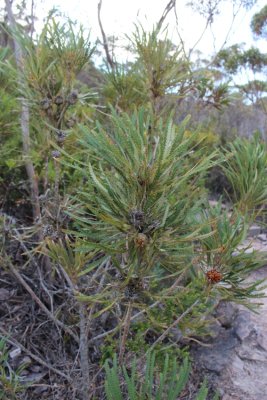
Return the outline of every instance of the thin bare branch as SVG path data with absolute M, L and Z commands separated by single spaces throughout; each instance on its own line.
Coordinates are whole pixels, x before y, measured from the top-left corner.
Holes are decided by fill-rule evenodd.
M 33 214 L 35 219 L 40 217 L 40 208 L 39 197 L 38 180 L 37 176 L 35 172 L 34 166 L 30 158 L 30 139 L 29 116 L 29 107 L 26 99 L 21 97 L 21 118 L 20 120 L 22 136 L 23 150 L 24 155 L 25 165 L 31 188 L 31 201 L 33 209 Z M 23 71 L 23 54 L 22 49 L 18 41 L 13 34 L 13 39 L 15 51 L 15 58 L 18 71 L 18 83 L 21 87 L 23 84 L 22 80 L 20 77 L 20 71 Z M 7 13 L 8 21 L 13 33 L 16 31 L 16 23 L 14 15 L 12 9 L 12 1 L 8 0 L 5 0 L 6 9 Z
M 103 43 L 102 42 L 106 56 L 106 59 L 108 64 L 113 71 L 115 67 L 115 63 L 109 49 L 108 41 L 105 33 L 101 19 L 101 12 L 102 4 L 102 0 L 100 0 L 98 4 L 98 21 L 101 32 Z
M 120 346 L 119 359 L 119 364 L 121 364 L 123 360 L 124 352 L 125 354 L 126 343 L 129 331 L 131 319 L 132 307 L 132 303 L 130 302 L 128 306 L 127 311 L 125 317 L 124 324 L 124 328 Z
M 158 22 L 156 26 L 157 30 L 160 31 L 165 20 L 170 11 L 173 9 L 175 10 L 176 2 L 176 0 L 170 0 L 168 4 L 166 6 L 161 17 Z
M 21 275 L 9 260 L 8 264 L 10 269 L 13 274 L 31 296 L 32 298 L 49 318 L 51 320 L 59 327 L 61 328 L 67 333 L 78 343 L 80 342 L 78 336 L 68 327 L 54 316 L 47 308 L 38 297 L 31 288 L 25 281 Z
M 167 336 L 171 330 L 172 328 L 176 327 L 181 320 L 188 314 L 192 311 L 192 310 L 199 302 L 199 300 L 196 300 L 191 306 L 174 321 L 152 345 L 149 350 L 151 351 L 156 345 L 157 344 L 162 342 Z
M 69 382 L 71 382 L 71 378 L 67 375 L 52 366 L 39 357 L 34 354 L 26 348 L 14 338 L 10 339 L 10 333 L 7 331 L 2 327 L 0 327 L 1 336 L 5 338 L 6 341 L 12 345 L 14 345 L 21 349 L 21 350 L 27 354 L 34 360 L 48 369 L 52 371 L 56 374 L 62 377 L 68 381 Z
M 79 350 L 80 354 L 81 369 L 82 379 L 82 391 L 81 389 L 82 395 L 84 400 L 88 400 L 89 396 L 90 379 L 89 368 L 89 357 L 88 346 L 87 323 L 87 312 L 85 304 L 79 303 L 80 330 L 80 346 Z

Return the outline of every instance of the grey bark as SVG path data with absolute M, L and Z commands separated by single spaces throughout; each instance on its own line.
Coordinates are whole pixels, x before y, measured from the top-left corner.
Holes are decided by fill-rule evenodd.
M 29 180 L 31 191 L 31 201 L 33 209 L 33 213 L 35 220 L 40 216 L 40 205 L 39 200 L 38 179 L 35 173 L 34 166 L 30 158 L 30 140 L 29 117 L 29 107 L 26 99 L 22 97 L 21 99 L 21 116 L 20 121 L 22 137 L 23 149 L 26 170 Z M 20 44 L 15 36 L 13 36 L 14 47 L 15 51 L 15 58 L 18 71 L 18 83 L 21 88 L 23 86 L 23 82 L 20 73 L 23 69 L 23 52 Z M 16 29 L 16 23 L 14 15 L 12 9 L 12 1 L 8 0 L 5 0 L 8 21 L 11 28 L 15 33 Z

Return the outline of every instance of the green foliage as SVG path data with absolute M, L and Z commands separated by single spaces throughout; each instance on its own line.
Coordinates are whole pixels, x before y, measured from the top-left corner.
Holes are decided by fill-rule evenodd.
M 58 243 L 53 242 L 52 240 L 48 240 L 46 246 L 45 250 L 45 254 L 49 256 L 52 260 L 60 265 L 66 271 L 72 282 L 76 284 L 78 280 L 78 278 L 90 272 L 101 264 L 107 260 L 107 257 L 101 257 L 96 260 L 94 258 L 96 251 L 91 252 L 86 254 L 75 250 L 75 248 L 79 247 L 79 243 L 71 243 L 69 239 L 65 236 L 65 240 Z
M 267 92 L 267 82 L 259 80 L 253 80 L 243 85 L 238 85 L 239 90 L 245 94 L 245 95 L 251 102 L 259 104 L 258 100 L 260 100 L 262 104 L 264 104 L 263 99 L 266 96 Z
M 222 68 L 229 73 L 237 73 L 242 67 L 246 67 L 251 69 L 255 72 L 260 71 L 267 65 L 267 59 L 266 54 L 260 52 L 259 48 L 252 47 L 247 50 L 243 50 L 242 46 L 235 44 L 226 49 L 221 50 L 216 57 L 216 65 Z
M 94 48 L 81 30 L 71 23 L 62 25 L 50 18 L 39 37 L 34 41 L 24 33 L 12 32 L 24 50 L 23 68 L 18 71 L 14 66 L 14 55 L 4 52 L 0 53 L 2 86 L 0 92 L 1 163 L 12 170 L 17 166 L 20 155 L 18 96 L 23 97 L 30 109 L 30 137 L 27 158 L 32 160 L 34 176 L 41 207 L 39 218 L 30 232 L 41 232 L 37 248 L 32 240 L 25 247 L 25 255 L 32 262 L 37 252 L 45 254 L 44 264 L 40 263 L 40 275 L 47 260 L 52 264 L 48 289 L 54 286 L 59 288 L 61 307 L 65 299 L 71 303 L 71 314 L 80 319 L 80 344 L 88 351 L 88 328 L 99 336 L 102 353 L 99 358 L 103 361 L 117 352 L 120 343 L 120 361 L 132 352 L 141 357 L 148 352 L 145 371 L 140 367 L 138 359 L 134 361 L 130 373 L 125 366 L 119 367 L 115 357 L 111 368 L 106 360 L 106 393 L 108 400 L 133 399 L 175 400 L 182 392 L 188 380 L 190 367 L 187 357 L 179 368 L 175 358 L 168 355 L 180 339 L 207 334 L 210 313 L 221 298 L 248 305 L 248 299 L 260 296 L 259 282 L 251 284 L 244 283 L 245 275 L 262 264 L 260 257 L 241 248 L 251 222 L 266 201 L 266 148 L 256 137 L 253 141 L 237 140 L 221 154 L 217 149 L 217 138 L 212 129 L 188 127 L 190 117 L 182 118 L 182 112 L 177 116 L 178 124 L 173 123 L 174 107 L 190 93 L 197 106 L 200 99 L 218 109 L 227 104 L 228 86 L 215 83 L 215 73 L 201 69 L 192 72 L 192 66 L 181 50 L 168 39 L 166 33 L 153 29 L 150 33 L 138 26 L 130 39 L 136 58 L 132 64 L 118 64 L 103 74 L 105 81 L 101 99 L 105 112 L 100 114 L 94 110 L 93 93 L 77 80 L 78 75 L 91 59 Z M 235 204 L 230 215 L 221 206 L 209 207 L 204 182 L 211 168 L 222 165 L 224 172 L 233 188 Z M 242 62 L 256 70 L 264 58 L 254 49 L 244 53 L 236 46 L 230 54 L 221 54 L 221 61 L 235 72 Z M 15 392 L 20 389 L 19 380 L 13 372 L 6 376 L 7 360 L 4 355 L 1 380 Z M 163 369 L 158 367 L 153 349 L 164 351 Z M 195 399 L 205 399 L 208 392 L 205 381 Z M 1 252 L 9 235 L 1 234 Z M 25 239 L 32 234 L 25 230 Z M 89 303 L 88 309 L 80 303 Z
M 21 141 L 18 128 L 18 103 L 13 94 L 8 93 L 6 89 L 0 88 L 0 95 L 1 99 L 0 104 L 0 163 L 1 167 L 6 166 L 10 168 L 18 167 L 20 154 Z
M 147 320 L 157 332 L 161 332 L 186 311 L 191 310 L 179 322 L 179 328 L 184 336 L 196 332 L 204 336 L 207 322 L 205 318 L 219 298 L 245 303 L 247 298 L 257 296 L 257 283 L 249 286 L 244 285 L 243 276 L 260 265 L 260 261 L 254 256 L 238 249 L 246 235 L 250 223 L 235 210 L 231 218 L 219 208 L 213 210 L 208 207 L 202 187 L 202 179 L 220 156 L 215 152 L 207 155 L 200 146 L 196 146 L 198 132 L 185 136 L 187 120 L 175 127 L 171 122 L 158 124 L 152 136 L 150 129 L 150 118 L 141 110 L 131 117 L 126 114 L 117 115 L 114 111 L 111 117 L 109 130 L 97 123 L 94 131 L 81 126 L 81 144 L 88 155 L 89 162 L 80 162 L 71 156 L 73 167 L 81 173 L 86 180 L 82 188 L 72 200 L 69 213 L 74 222 L 74 229 L 69 233 L 78 238 L 74 251 L 109 257 L 115 271 L 107 279 L 109 283 L 97 297 L 82 295 L 78 299 L 89 303 L 102 302 L 103 310 L 114 308 L 117 302 L 126 305 L 131 301 L 135 308 L 145 310 Z M 231 180 L 239 186 L 241 170 Z M 239 154 L 232 151 L 232 157 L 227 157 L 228 163 Z M 150 307 L 154 302 L 160 302 L 161 307 Z M 137 341 L 140 329 L 130 345 Z M 261 162 L 257 151 L 257 160 Z M 65 165 L 71 165 L 66 159 Z
M 39 102 L 45 97 L 52 100 L 57 96 L 68 96 L 71 89 L 75 81 L 77 75 L 89 60 L 94 50 L 88 38 L 85 37 L 82 28 L 78 29 L 70 22 L 62 25 L 57 22 L 53 19 L 49 19 L 44 27 L 36 43 L 32 43 L 31 39 L 24 36 L 18 36 L 25 52 L 25 63 L 23 72 L 25 81 L 30 89 L 27 94 L 33 100 Z
M 266 32 L 267 24 L 267 6 L 265 5 L 260 11 L 253 16 L 251 23 L 251 28 L 252 30 L 255 35 L 263 37 L 267 37 L 267 30 Z
M 63 177 L 53 157 L 54 146 L 64 147 L 71 153 L 79 151 L 76 144 L 76 125 L 80 122 L 89 119 L 94 113 L 92 100 L 95 96 L 92 91 L 85 90 L 84 86 L 77 81 L 77 76 L 80 72 L 89 62 L 94 50 L 89 38 L 85 36 L 82 27 L 78 27 L 69 21 L 64 24 L 57 22 L 54 18 L 49 18 L 44 27 L 39 37 L 34 41 L 22 30 L 12 31 L 12 35 L 18 42 L 23 50 L 23 68 L 15 68 L 14 63 L 14 57 L 11 51 L 1 57 L 0 65 L 2 74 L 1 79 L 6 83 L 1 90 L 2 100 L 0 104 L 0 111 L 1 147 L 0 151 L 1 159 L 6 168 L 2 170 L 4 176 L 16 167 L 23 166 L 25 159 L 21 156 L 22 150 L 20 123 L 21 104 L 16 98 L 24 98 L 29 108 L 30 115 L 29 124 L 29 143 L 23 144 L 24 150 L 28 147 L 27 154 L 33 164 L 39 189 L 46 191 L 49 185 L 54 187 L 56 191 L 62 190 L 59 183 Z M 71 181 L 77 178 L 70 175 L 66 168 L 63 175 L 65 180 L 71 187 Z
M 149 33 L 146 32 L 142 26 L 136 26 L 136 29 L 131 38 L 132 43 L 137 53 L 137 59 L 140 77 L 143 80 L 146 90 L 150 92 L 152 98 L 155 99 L 161 96 L 171 90 L 183 85 L 189 75 L 189 66 L 187 61 L 182 54 L 181 49 L 175 47 L 167 37 L 160 38 L 160 32 L 155 28 Z
M 136 25 L 135 30 L 129 39 L 132 50 L 136 57 L 135 61 L 129 65 L 115 65 L 114 69 L 106 74 L 107 83 L 103 93 L 107 99 L 120 110 L 125 111 L 131 111 L 137 106 L 145 106 L 154 110 L 154 117 L 156 120 L 164 107 L 163 104 L 158 104 L 163 100 L 166 95 L 173 95 L 177 98 L 183 97 L 189 89 L 190 71 L 190 64 L 183 54 L 181 49 L 175 46 L 167 37 L 167 32 L 163 33 L 155 28 L 150 32 L 146 32 L 144 28 L 140 25 Z
M 163 369 L 160 371 L 156 362 L 156 356 L 155 352 L 148 352 L 145 365 L 144 371 L 143 377 L 140 378 L 139 373 L 140 366 L 135 359 L 133 361 L 130 374 L 125 366 L 118 367 L 116 356 L 114 356 L 112 368 L 106 360 L 105 365 L 106 376 L 105 385 L 105 389 L 108 400 L 118 400 L 122 399 L 137 400 L 177 400 L 184 389 L 189 379 L 190 365 L 188 358 L 184 358 L 182 365 L 178 368 L 176 358 L 166 355 L 163 365 Z M 195 399 L 198 400 L 205 400 L 208 393 L 205 381 Z
M 249 224 L 245 217 L 236 209 L 231 215 L 225 210 L 223 210 L 220 203 L 215 207 L 208 207 L 203 212 L 202 219 L 205 221 L 203 231 L 207 236 L 201 243 L 202 249 L 199 254 L 197 262 L 198 266 L 204 270 L 210 269 L 214 271 L 218 271 L 222 276 L 221 281 L 216 288 L 221 299 L 238 302 L 249 306 L 248 299 L 255 297 L 260 297 L 260 293 L 254 292 L 259 282 L 248 285 L 244 285 L 245 278 L 250 271 L 258 268 L 264 262 L 258 254 L 248 252 L 246 247 L 242 248 L 242 244 L 247 235 Z M 214 235 L 209 235 L 212 231 Z
M 9 54 L 8 48 L 4 49 L 0 49 L 0 82 L 1 86 L 0 93 L 0 160 L 0 166 L 4 167 L 5 166 L 11 169 L 19 165 L 19 159 L 21 143 L 19 132 L 19 112 L 18 114 L 19 108 L 14 86 L 10 77 L 8 69 L 6 65 L 6 61 Z
M 119 65 L 117 64 L 114 69 L 107 72 L 105 76 L 106 78 L 106 83 L 103 89 L 103 94 L 105 101 L 109 104 L 115 104 L 119 111 L 133 111 L 135 107 L 141 106 L 147 103 L 149 99 L 149 93 L 144 90 L 143 83 L 136 64 L 126 65 Z
M 8 353 L 6 345 L 6 341 L 5 338 L 1 338 L 0 343 L 0 400 L 16 400 L 19 398 L 17 395 L 25 390 L 25 386 L 21 384 L 20 374 L 23 370 L 25 366 L 21 366 L 17 371 L 13 371 L 11 367 L 9 366 L 8 361 Z
M 266 172 L 267 164 L 267 158 L 266 145 L 257 135 L 250 140 L 238 138 L 232 143 L 228 147 L 225 151 L 226 161 L 224 167 L 225 174 L 232 186 L 234 193 L 235 200 L 238 204 L 239 209 L 243 212 L 254 213 L 257 209 L 266 204 L 267 196 L 266 186 L 267 180 Z

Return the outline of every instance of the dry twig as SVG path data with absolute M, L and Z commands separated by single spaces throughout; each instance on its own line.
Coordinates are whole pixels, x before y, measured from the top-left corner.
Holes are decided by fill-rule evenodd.
M 78 343 L 79 343 L 79 339 L 77 335 L 67 326 L 53 315 L 42 302 L 39 298 L 25 281 L 21 275 L 9 260 L 8 264 L 10 269 L 13 274 L 31 296 L 33 300 L 37 303 L 42 310 L 49 318 L 51 320 L 59 327 L 61 328 L 67 333 Z
M 34 354 L 26 348 L 23 345 L 13 338 L 14 339 L 10 339 L 10 333 L 6 331 L 3 327 L 0 327 L 0 331 L 5 340 L 12 345 L 16 346 L 31 357 L 31 358 L 55 373 L 60 376 L 64 378 L 69 382 L 71 382 L 72 381 L 70 377 L 52 366 L 39 357 Z
M 98 21 L 101 32 L 103 43 L 102 42 L 106 56 L 107 62 L 111 69 L 114 70 L 115 66 L 115 64 L 109 50 L 108 40 L 105 33 L 102 23 L 101 19 L 101 15 L 102 0 L 100 0 L 98 4 Z

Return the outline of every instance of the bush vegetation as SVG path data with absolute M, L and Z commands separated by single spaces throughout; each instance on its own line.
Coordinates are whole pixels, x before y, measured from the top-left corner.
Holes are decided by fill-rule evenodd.
M 10 39 L 20 51 L 16 59 L 11 48 L 1 50 L 0 68 L 1 90 L 0 114 L 1 214 L 1 273 L 6 286 L 2 295 L 14 289 L 22 301 L 19 306 L 7 308 L 0 334 L 9 346 L 18 347 L 49 373 L 50 381 L 61 387 L 60 398 L 85 400 L 92 399 L 205 399 L 208 395 L 217 397 L 205 380 L 203 384 L 190 374 L 188 346 L 194 338 L 205 340 L 210 330 L 210 316 L 221 300 L 232 301 L 251 307 L 257 307 L 249 299 L 261 297 L 260 282 L 246 283 L 247 274 L 262 265 L 262 256 L 241 247 L 250 226 L 262 212 L 267 199 L 266 167 L 267 161 L 266 144 L 257 136 L 249 140 L 239 138 L 221 148 L 217 133 L 190 122 L 190 116 L 177 116 L 177 106 L 185 104 L 190 95 L 195 101 L 220 109 L 227 106 L 229 99 L 227 84 L 220 84 L 205 70 L 196 70 L 179 47 L 173 45 L 160 25 L 148 33 L 139 25 L 129 39 L 136 61 L 124 65 L 114 62 L 98 71 L 102 81 L 97 89 L 85 85 L 79 78 L 82 71 L 95 69 L 92 59 L 95 48 L 83 31 L 70 22 L 63 24 L 50 17 L 36 41 L 12 22 L 12 10 L 8 11 Z M 35 375 L 29 385 L 23 377 L 22 368 L 12 369 L 8 362 L 8 348 L 2 339 L 0 346 L 0 399 L 36 399 Z M 224 173 L 231 194 L 232 210 L 224 210 L 220 200 L 216 206 L 209 205 L 208 176 L 216 168 Z M 189 378 L 196 381 L 190 398 L 187 390 Z M 52 386 L 40 399 L 56 395 Z

